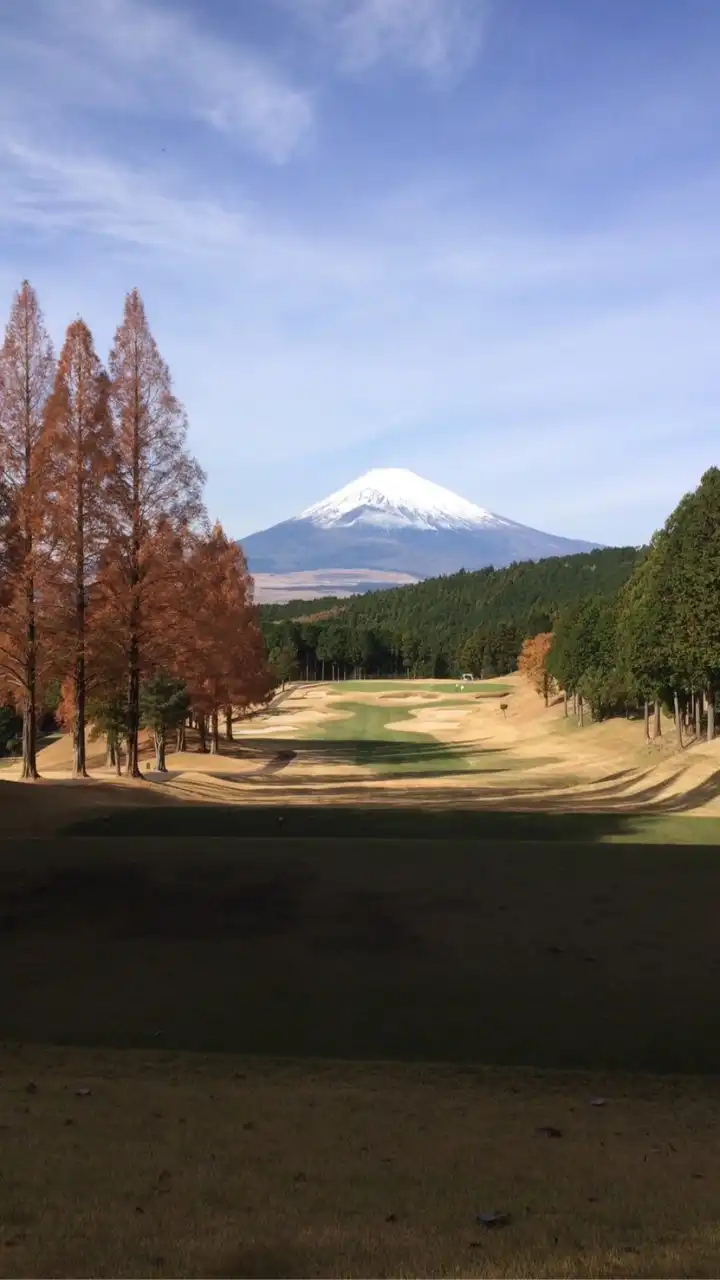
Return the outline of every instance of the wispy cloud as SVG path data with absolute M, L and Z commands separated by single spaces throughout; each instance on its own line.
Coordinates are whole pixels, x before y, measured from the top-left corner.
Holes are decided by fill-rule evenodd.
M 636 291 L 649 289 L 653 299 L 680 282 L 705 279 L 708 259 L 707 221 L 688 214 L 679 228 L 672 217 L 649 229 L 641 211 L 635 223 L 627 218 L 621 228 L 558 234 L 546 229 L 500 226 L 495 214 L 468 219 L 459 186 L 434 200 L 418 188 L 403 198 L 392 194 L 359 207 L 356 223 L 338 234 L 302 232 L 285 219 L 272 217 L 236 192 L 229 204 L 195 195 L 183 169 L 175 169 L 170 159 L 162 169 L 129 167 L 105 155 L 78 148 L 66 153 L 20 137 L 0 137 L 0 182 L 5 196 L 0 205 L 0 226 L 50 237 L 84 235 L 142 256 L 159 250 L 200 266 L 215 260 L 224 273 L 232 264 L 253 279 L 269 279 L 289 285 L 334 287 L 349 298 L 378 291 L 387 297 L 391 280 L 401 289 L 391 308 L 401 310 L 417 288 L 440 304 L 452 300 L 464 307 L 480 296 L 531 298 L 559 290 L 564 306 L 568 290 L 577 308 L 588 293 L 601 315 L 598 294 L 630 284 Z M 333 294 L 333 327 L 342 330 L 347 318 L 337 292 Z M 717 197 L 717 186 L 702 184 L 698 201 Z
M 243 15 L 262 11 L 262 23 L 229 23 L 222 44 L 205 25 L 203 0 L 22 0 L 0 18 L 0 280 L 6 299 L 24 274 L 37 286 L 56 340 L 78 308 L 93 326 L 100 349 L 108 348 L 125 289 L 137 283 L 189 414 L 195 449 L 209 470 L 211 506 L 238 535 L 291 514 L 370 465 L 411 465 L 494 510 L 556 532 L 639 542 L 716 455 L 713 407 L 720 395 L 714 337 L 718 330 L 718 179 L 709 142 L 714 98 L 681 74 L 682 125 L 658 130 L 668 75 L 617 80 L 600 76 L 590 96 L 579 93 L 576 55 L 563 97 L 543 56 L 555 35 L 538 16 L 543 38 L 517 71 L 500 57 L 491 76 L 469 77 L 461 95 L 419 96 L 402 69 L 438 86 L 452 83 L 482 51 L 488 7 L 471 0 L 243 0 Z M 299 185 L 294 167 L 263 172 L 218 140 L 279 163 L 297 154 L 312 136 L 315 108 L 330 113 Z M 387 150 L 380 129 L 368 145 L 368 118 L 379 120 L 375 77 L 351 85 L 343 77 L 386 68 L 395 111 Z M 541 71 L 509 109 L 497 81 L 524 80 L 530 63 Z M 294 65 L 317 84 L 317 100 L 280 68 Z M 299 39 L 291 14 L 311 23 L 311 49 Z M 208 8 L 220 30 L 230 5 Z M 238 476 L 254 475 L 239 499 Z M 286 6 L 278 44 L 277 9 Z M 404 139 L 409 162 L 396 164 Z
M 385 62 L 421 73 L 436 83 L 445 84 L 459 78 L 472 65 L 483 43 L 489 11 L 489 0 L 285 0 L 291 11 L 309 23 L 336 50 L 341 68 L 351 73 L 360 73 Z
M 306 142 L 314 127 L 313 95 L 292 83 L 254 49 L 215 37 L 185 11 L 156 7 L 151 0 L 30 0 L 30 9 L 37 17 L 31 28 L 8 30 L 5 56 L 0 54 L 4 100 L 14 91 L 26 98 L 25 85 L 43 83 L 48 72 L 54 101 L 87 106 L 101 104 L 152 114 L 155 119 L 194 119 L 226 135 L 229 139 L 273 162 L 284 163 Z

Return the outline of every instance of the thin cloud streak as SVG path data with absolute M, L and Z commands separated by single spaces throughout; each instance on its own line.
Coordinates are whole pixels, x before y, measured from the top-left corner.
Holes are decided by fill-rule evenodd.
M 7 195 L 0 207 L 0 225 L 53 237 L 68 233 L 88 235 L 141 251 L 161 249 L 206 266 L 218 259 L 226 275 L 229 253 L 251 277 L 296 283 L 316 283 L 346 291 L 380 290 L 401 314 L 408 300 L 404 293 L 392 300 L 390 280 L 408 288 L 441 289 L 460 299 L 465 291 L 488 290 L 500 297 L 562 289 L 574 292 L 576 304 L 590 290 L 651 283 L 654 297 L 669 286 L 675 291 L 694 272 L 705 278 L 709 262 L 720 257 L 720 246 L 711 230 L 697 222 L 695 235 L 659 223 L 649 232 L 643 219 L 615 230 L 558 235 L 547 231 L 499 230 L 482 222 L 473 228 L 466 218 L 454 225 L 451 207 L 441 219 L 434 213 L 425 226 L 421 221 L 422 199 L 412 213 L 413 237 L 408 243 L 404 222 L 412 214 L 409 205 L 400 201 L 401 217 L 394 222 L 362 216 L 363 228 L 337 236 L 302 234 L 260 215 L 252 205 L 230 207 L 183 194 L 184 175 L 175 172 L 175 183 L 158 179 L 156 171 L 137 171 L 101 156 L 62 153 L 16 139 L 0 139 L 0 177 Z M 332 329 L 341 329 L 353 320 L 340 309 L 333 317 Z
M 284 164 L 311 142 L 315 125 L 315 105 L 312 93 L 290 82 L 254 49 L 215 37 L 183 11 L 153 6 L 151 0 L 31 0 L 30 11 L 38 13 L 31 37 L 10 30 L 5 53 L 0 55 L 3 76 L 2 99 L 11 107 L 14 93 L 28 105 L 27 83 L 36 83 L 49 66 L 54 96 L 72 105 L 97 106 L 97 102 L 142 114 L 150 111 L 156 118 L 194 120 L 226 136 L 229 140 L 275 164 Z M 103 80 L 108 87 L 95 97 L 95 87 Z
M 489 0 L 283 0 L 289 10 L 303 19 L 337 56 L 339 69 L 353 75 L 365 73 L 381 64 L 390 64 L 419 73 L 438 86 L 448 86 L 463 76 L 475 62 L 484 42 L 489 14 Z

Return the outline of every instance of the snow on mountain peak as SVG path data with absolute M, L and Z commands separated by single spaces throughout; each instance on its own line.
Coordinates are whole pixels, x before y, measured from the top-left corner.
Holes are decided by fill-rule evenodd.
M 403 468 L 372 469 L 341 489 L 303 511 L 299 518 L 308 520 L 322 528 L 368 524 L 378 527 L 395 528 L 403 527 L 430 530 L 447 529 L 468 530 L 506 523 L 499 518 L 450 491 Z

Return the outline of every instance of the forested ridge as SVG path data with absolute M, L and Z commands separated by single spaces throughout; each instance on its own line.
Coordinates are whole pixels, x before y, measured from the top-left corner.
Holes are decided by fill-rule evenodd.
M 720 470 L 711 467 L 703 476 L 697 489 L 685 495 L 651 543 L 632 575 L 614 594 L 573 602 L 560 612 L 548 637 L 537 636 L 535 646 L 544 649 L 544 659 L 533 664 L 536 687 L 544 677 L 537 675 L 541 667 L 555 686 L 572 698 L 580 724 L 584 723 L 586 706 L 593 720 L 634 711 L 644 711 L 647 738 L 661 734 L 663 713 L 673 717 L 679 746 L 688 732 L 698 739 L 705 734 L 710 741 L 715 735 L 716 707 L 720 685 Z
M 612 598 L 640 564 L 646 552 L 633 548 L 615 548 L 516 564 L 500 570 L 488 569 L 456 574 L 342 600 L 329 600 L 260 606 L 268 653 L 289 679 L 293 673 L 308 677 L 333 671 L 342 675 L 359 670 L 372 674 L 407 673 L 424 676 L 455 674 L 461 670 L 478 675 L 504 674 L 515 669 L 524 638 L 549 630 L 564 606 L 593 597 Z

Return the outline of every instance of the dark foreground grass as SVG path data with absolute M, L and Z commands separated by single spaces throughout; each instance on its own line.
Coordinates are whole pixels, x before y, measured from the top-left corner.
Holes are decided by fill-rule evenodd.
M 0 842 L 0 1140 L 0 1276 L 363 1277 L 657 1277 L 717 1275 L 720 1021 L 716 1014 L 720 966 L 718 825 L 685 818 L 641 819 L 621 814 L 549 815 L 445 811 L 176 807 L 105 811 L 63 838 Z M 489 1210 L 510 1214 L 508 1225 L 487 1230 L 476 1217 Z M 676 829 L 689 843 L 661 844 Z
M 717 1208 L 720 1092 L 716 1081 L 611 1078 L 415 1067 L 274 1062 L 164 1054 L 24 1049 L 0 1054 L 0 1126 L 4 1154 L 0 1193 L 0 1273 L 13 1276 L 358 1277 L 635 1277 L 716 1276 L 720 1241 Z M 478 1213 L 508 1212 L 508 1225 L 489 1230 L 477 1223 Z M 602 1109 L 589 1105 L 597 1093 L 608 1097 Z
M 521 1064 L 555 1067 L 715 1072 L 720 1061 L 720 1023 L 715 1013 L 720 972 L 720 860 L 713 846 L 591 843 L 580 838 L 541 843 L 510 839 L 419 839 L 311 837 L 222 839 L 207 835 L 96 838 L 0 843 L 0 971 L 3 975 L 2 1034 L 16 1041 L 340 1058 Z M 205 807 L 200 815 L 211 825 L 214 811 Z M 251 825 L 254 813 L 242 809 L 239 816 Z M 151 830 L 158 813 L 145 812 Z M 123 827 L 121 813 L 108 828 Z
M 720 845 L 720 818 L 688 816 L 678 812 L 634 813 L 623 810 L 569 812 L 519 811 L 484 808 L 463 809 L 454 793 L 446 805 L 441 792 L 435 796 L 433 805 L 388 807 L 368 801 L 352 807 L 336 804 L 226 805 L 161 804 L 153 789 L 149 792 L 158 802 L 148 808 L 130 804 L 120 809 L 113 804 L 113 793 L 108 789 L 94 813 L 58 823 L 58 833 L 65 837 L 107 836 L 116 837 L 245 837 L 330 838 L 340 841 L 367 839 L 494 841 L 530 841 L 542 844 L 616 842 Z M 351 845 L 347 856 L 356 856 Z

